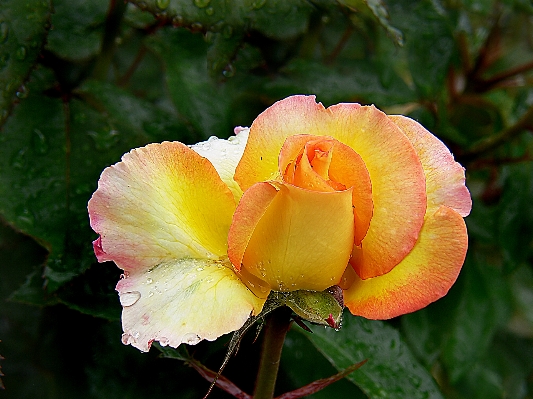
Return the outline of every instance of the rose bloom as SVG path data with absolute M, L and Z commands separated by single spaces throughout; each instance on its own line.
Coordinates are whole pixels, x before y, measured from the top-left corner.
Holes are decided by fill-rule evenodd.
M 178 142 L 153 143 L 125 154 L 120 162 L 104 170 L 88 206 L 92 229 L 100 236 L 93 243 L 98 262 L 113 261 L 125 272 L 116 286 L 122 306 L 123 342 L 146 352 L 153 341 L 176 347 L 182 343 L 194 344 L 204 339 L 211 340 L 240 328 L 251 315 L 259 315 L 270 291 L 323 290 L 336 284 L 343 289 L 345 304 L 352 314 L 372 319 L 386 319 L 418 310 L 445 295 L 455 281 L 464 261 L 468 241 L 464 218 L 471 210 L 471 197 L 465 185 L 464 169 L 458 164 L 444 144 L 414 120 L 401 116 L 388 116 L 373 106 L 345 103 L 325 108 L 311 96 L 293 96 L 277 102 L 257 117 L 250 128 L 235 128 L 236 135 L 226 140 L 213 138 L 190 147 Z

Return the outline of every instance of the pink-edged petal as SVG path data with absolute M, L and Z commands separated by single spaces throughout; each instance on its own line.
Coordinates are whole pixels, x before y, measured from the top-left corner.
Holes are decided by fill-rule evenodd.
M 317 104 L 314 96 L 292 96 L 277 102 L 263 112 L 255 119 L 250 128 L 250 135 L 244 153 L 235 173 L 235 179 L 244 191 L 257 182 L 279 179 L 278 161 L 281 149 L 286 139 L 291 136 L 304 134 L 317 135 L 327 135 L 327 118 L 324 119 L 324 108 L 321 103 Z
M 466 228 L 463 217 L 449 207 L 441 206 L 438 211 L 427 217 L 421 232 L 420 237 L 413 250 L 391 271 L 384 275 L 364 280 L 355 275 L 355 280 L 344 294 L 345 304 L 354 315 L 359 315 L 369 319 L 387 319 L 418 310 L 437 300 L 445 295 L 456 280 L 465 259 L 468 243 Z
M 234 179 L 235 169 L 241 158 L 248 139 L 249 129 L 239 127 L 235 129 L 235 136 L 231 136 L 227 140 L 210 137 L 207 141 L 198 143 L 189 147 L 200 155 L 208 159 L 213 165 L 224 182 L 229 187 L 238 202 L 243 192 L 237 183 Z
M 166 142 L 161 144 L 153 144 L 134 150 L 123 156 L 122 161 L 104 170 L 99 181 L 98 188 L 89 202 L 88 208 L 92 229 L 101 236 L 94 244 L 95 252 L 100 262 L 111 260 L 124 270 L 144 270 L 164 261 L 186 257 L 199 258 L 217 258 L 227 255 L 227 234 L 235 207 L 234 197 L 211 163 L 180 142 Z
M 122 316 L 123 334 L 122 340 L 124 344 L 129 344 L 143 351 L 148 351 L 153 341 L 157 341 L 164 346 L 176 347 L 182 343 L 195 344 L 205 339 L 211 341 L 222 335 L 239 329 L 251 315 L 260 313 L 265 300 L 258 298 L 248 290 L 231 268 L 231 264 L 205 260 L 183 259 L 163 263 L 151 269 L 141 272 L 130 273 L 116 285 L 123 308 Z
M 395 124 L 382 112 L 372 106 L 361 106 L 357 104 L 337 104 L 326 109 L 331 113 L 332 121 L 329 135 L 352 148 L 362 159 L 368 171 L 372 187 L 373 213 L 369 227 L 360 249 L 362 256 L 354 256 L 351 262 L 359 276 L 364 279 L 378 276 L 388 273 L 410 252 L 415 244 L 424 220 L 426 205 L 425 179 L 421 163 L 415 150 L 409 140 Z M 359 251 L 356 247 L 353 252 Z
M 471 196 L 465 184 L 465 174 L 464 169 L 459 163 L 455 162 L 454 158 L 447 147 L 437 138 L 416 121 L 404 116 L 390 116 L 390 118 L 404 133 L 408 137 L 416 151 L 421 161 L 426 178 L 426 187 L 428 202 L 428 213 L 433 213 L 442 205 L 452 208 L 462 216 L 464 217 L 469 214 L 472 206 Z

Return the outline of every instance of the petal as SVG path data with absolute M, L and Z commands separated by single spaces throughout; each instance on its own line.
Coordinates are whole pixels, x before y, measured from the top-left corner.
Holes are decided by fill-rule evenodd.
M 311 96 L 293 96 L 277 102 L 257 117 L 250 129 L 250 136 L 242 158 L 236 170 L 235 179 L 242 189 L 246 189 L 256 182 L 280 178 L 277 168 L 278 155 L 287 137 L 300 134 L 323 135 L 330 136 L 349 146 L 362 158 L 370 176 L 372 187 L 373 215 L 361 249 L 364 255 L 354 267 L 361 278 L 369 278 L 387 273 L 407 255 L 414 246 L 423 223 L 426 206 L 425 179 L 420 161 L 410 141 L 386 115 L 374 107 L 362 107 L 358 104 L 339 104 L 326 109 Z
M 239 235 L 249 237 L 242 261 L 243 267 L 250 273 L 267 282 L 272 289 L 279 291 L 291 291 L 301 289 L 321 291 L 339 282 L 346 267 L 353 243 L 354 226 L 351 189 L 340 192 L 316 192 L 285 184 L 280 186 L 273 199 L 261 203 L 267 208 L 260 212 L 256 210 L 256 205 L 252 199 L 245 201 L 246 192 L 235 213 L 234 226 L 241 220 L 249 218 L 248 231 L 240 230 Z M 233 248 L 233 242 L 242 239 L 232 234 L 238 230 L 232 226 L 229 236 L 229 248 Z M 261 191 L 254 186 L 250 190 Z M 260 187 L 266 183 L 259 183 Z
M 329 167 L 329 178 L 347 188 L 352 188 L 352 203 L 354 208 L 355 220 L 355 244 L 359 245 L 367 233 L 373 213 L 372 186 L 368 171 L 361 157 L 354 150 L 338 141 L 326 136 L 297 135 L 287 138 L 280 152 L 279 163 L 280 172 L 283 175 L 288 165 L 295 160 L 298 155 L 298 148 L 305 146 L 307 142 L 320 140 L 333 142 L 333 153 Z M 317 191 L 326 191 L 330 186 L 323 188 L 319 180 L 321 178 L 312 172 L 307 182 L 317 187 Z M 297 183 L 293 183 L 300 187 L 309 188 Z
M 332 124 L 329 134 L 350 147 L 361 156 L 369 173 L 372 186 L 373 210 L 372 220 L 361 247 L 362 256 L 355 257 L 360 261 L 351 262 L 359 276 L 364 279 L 386 274 L 410 252 L 415 244 L 424 220 L 426 205 L 425 180 L 420 160 L 409 140 L 395 124 L 383 113 L 372 106 L 364 107 L 354 104 L 338 104 L 328 108 L 332 115 Z
M 244 191 L 257 182 L 279 179 L 278 160 L 281 149 L 287 137 L 300 134 L 327 135 L 327 118 L 324 118 L 325 110 L 321 103 L 317 104 L 314 96 L 293 96 L 277 102 L 268 108 L 255 119 L 250 128 L 250 135 L 242 158 L 235 172 L 235 179 Z
M 464 168 L 458 163 L 454 159 L 448 148 L 437 138 L 416 121 L 404 116 L 390 116 L 390 118 L 404 133 L 408 137 L 416 151 L 421 161 L 426 178 L 426 187 L 428 203 L 428 212 L 431 213 L 435 211 L 442 205 L 452 208 L 462 216 L 464 217 L 469 214 L 472 206 L 472 202 L 470 194 L 465 184 L 465 175 Z
M 204 260 L 183 259 L 163 263 L 149 270 L 132 273 L 118 282 L 117 287 L 123 307 L 122 320 L 124 333 L 122 339 L 124 344 L 129 344 L 143 351 L 148 351 L 153 341 L 157 341 L 164 346 L 176 347 L 182 343 L 195 344 L 205 339 L 211 341 L 222 335 L 240 329 L 250 315 L 256 315 L 261 311 L 264 301 L 253 295 L 233 272 L 231 265 L 220 262 Z
M 229 187 L 238 202 L 243 192 L 237 183 L 234 179 L 235 171 L 236 167 L 240 160 L 244 151 L 250 129 L 239 127 L 235 129 L 236 136 L 230 136 L 227 140 L 219 139 L 216 137 L 211 137 L 206 141 L 195 144 L 189 147 L 200 155 L 208 159 L 213 165 L 224 183 Z
M 371 319 L 387 319 L 418 310 L 444 296 L 456 280 L 465 259 L 468 241 L 464 220 L 456 211 L 442 205 L 437 212 L 427 218 L 422 229 L 419 240 L 409 255 L 389 273 L 371 279 L 363 280 L 356 276 L 355 281 L 348 290 L 343 293 L 346 305 L 354 315 L 358 315 Z
M 181 143 L 175 142 L 167 142 L 160 144 L 152 144 L 124 155 L 121 162 L 104 170 L 99 181 L 98 190 L 93 194 L 88 206 L 92 229 L 101 236 L 95 246 L 99 262 L 111 260 L 124 270 L 146 269 L 167 260 L 189 257 L 198 258 L 216 258 L 226 255 L 227 246 L 226 241 L 235 203 L 232 193 L 221 180 L 212 164 Z

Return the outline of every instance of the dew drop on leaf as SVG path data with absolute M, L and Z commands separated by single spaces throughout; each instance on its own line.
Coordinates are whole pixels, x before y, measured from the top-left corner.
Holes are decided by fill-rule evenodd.
M 23 61 L 26 57 L 27 50 L 26 49 L 24 46 L 22 46 L 18 48 L 15 55 L 18 60 Z
M 9 28 L 6 22 L 1 22 L 0 25 L 0 43 L 4 43 L 7 39 L 9 34 Z
M 194 0 L 194 4 L 198 7 L 201 8 L 207 7 L 209 4 L 211 0 Z
M 158 8 L 159 8 L 163 10 L 167 8 L 169 6 L 170 0 L 157 0 L 157 3 L 156 1 Z

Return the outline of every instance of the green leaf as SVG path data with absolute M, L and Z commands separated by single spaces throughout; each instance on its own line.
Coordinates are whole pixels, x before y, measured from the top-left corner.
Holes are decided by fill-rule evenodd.
M 468 373 L 473 365 L 481 358 L 490 344 L 498 328 L 504 325 L 509 320 L 511 309 L 511 298 L 508 286 L 497 266 L 491 264 L 490 258 L 480 251 L 473 251 L 474 253 L 469 256 L 462 270 L 460 279 L 452 289 L 461 295 L 456 303 L 453 313 L 447 320 L 449 327 L 448 333 L 442 340 L 442 359 L 448 371 L 451 382 L 455 383 L 464 375 Z
M 54 93 L 49 87 L 55 83 L 49 71 L 39 67 L 34 73 L 28 85 L 29 95 L 17 106 L 0 134 L 1 149 L 0 164 L 0 212 L 8 222 L 19 230 L 33 237 L 50 252 L 45 271 L 49 292 L 55 290 L 91 265 L 95 260 L 90 242 L 96 237 L 89 226 L 86 206 L 102 171 L 106 166 L 119 161 L 122 154 L 134 147 L 165 138 L 182 139 L 186 129 L 176 121 L 173 115 L 114 87 L 101 83 L 89 82 L 76 93 L 87 102 L 76 98 L 66 101 L 46 95 Z
M 0 0 L 0 127 L 8 116 L 14 97 L 23 98 L 27 95 L 27 89 L 23 86 L 40 51 L 48 28 L 51 9 L 50 0 L 30 0 L 26 1 L 12 0 Z
M 381 321 L 372 321 L 346 314 L 342 328 L 338 331 L 317 327 L 313 327 L 314 334 L 305 335 L 331 363 L 336 369 L 340 370 L 368 358 L 368 362 L 355 372 L 346 377 L 360 388 L 368 397 L 375 398 L 443 398 L 430 373 L 420 365 L 403 340 L 397 330 Z
M 298 388 L 310 383 L 316 380 L 334 375 L 337 371 L 316 349 L 306 337 L 299 327 L 293 327 L 287 334 L 282 354 L 277 392 L 284 392 Z M 312 395 L 308 398 L 317 399 L 340 398 L 362 399 L 367 397 L 360 389 L 345 379 L 343 379 Z
M 533 249 L 531 245 L 533 234 L 533 211 L 530 206 L 533 200 L 533 182 L 531 178 L 533 174 L 533 163 L 529 162 L 515 165 L 504 166 L 503 173 L 505 177 L 503 194 L 498 208 L 497 223 L 497 232 L 498 242 L 502 248 L 507 270 L 512 270 L 520 265 L 533 254 Z
M 274 96 L 281 98 L 296 93 L 317 95 L 318 99 L 328 105 L 340 102 L 352 101 L 377 104 L 383 106 L 409 102 L 414 100 L 414 94 L 403 81 L 396 75 L 387 87 L 383 85 L 377 71 L 378 67 L 369 61 L 349 60 L 343 60 L 338 67 L 333 67 L 314 61 L 296 59 L 285 68 L 278 79 L 266 84 L 266 90 Z
M 212 135 L 226 137 L 234 130 L 230 122 L 230 99 L 225 85 L 217 85 L 210 77 L 207 71 L 207 45 L 201 36 L 192 34 L 184 29 L 167 28 L 159 31 L 147 40 L 147 45 L 162 58 L 166 68 L 166 77 L 169 92 L 178 112 L 191 124 L 198 137 L 206 138 Z
M 409 67 L 413 81 L 422 97 L 433 97 L 442 90 L 445 78 L 453 55 L 456 50 L 450 21 L 445 10 L 437 0 L 413 0 L 389 1 L 389 10 L 392 24 L 402 30 L 405 35 L 405 45 Z
M 107 9 L 109 4 L 109 0 L 80 0 L 76 1 L 66 0 L 54 0 L 54 13 L 52 16 L 52 22 L 53 28 L 48 36 L 46 48 L 54 53 L 61 58 L 74 61 L 80 61 L 87 60 L 97 54 L 101 48 Z
M 246 26 L 247 30 L 256 30 L 269 37 L 280 40 L 288 39 L 303 33 L 307 30 L 309 17 L 314 8 L 309 2 L 302 0 L 240 0 L 229 3 L 223 0 L 197 0 L 191 1 L 169 0 L 135 0 L 131 1 L 142 9 L 150 11 L 159 18 L 171 22 L 176 26 L 187 27 L 197 31 L 201 30 L 205 31 L 222 32 L 226 37 L 230 37 L 234 32 L 243 30 Z

